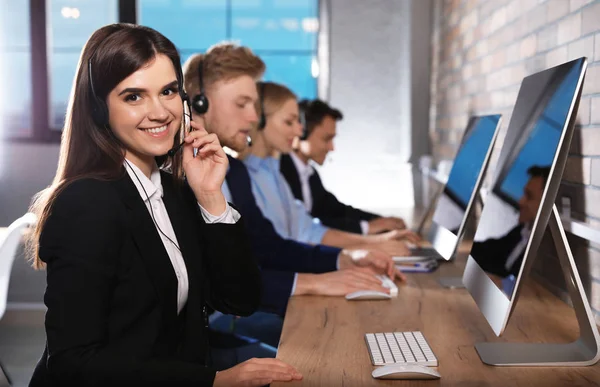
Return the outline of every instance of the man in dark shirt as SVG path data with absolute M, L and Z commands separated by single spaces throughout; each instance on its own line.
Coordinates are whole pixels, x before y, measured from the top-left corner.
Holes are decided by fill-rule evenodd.
M 317 99 L 312 101 L 304 100 L 300 102 L 300 108 L 305 120 L 305 133 L 296 150 L 288 155 L 282 155 L 280 170 L 288 182 L 295 197 L 304 203 L 307 210 L 314 218 L 319 218 L 324 225 L 345 231 L 364 234 L 375 234 L 389 230 L 406 228 L 403 219 L 393 217 L 383 217 L 379 215 L 358 209 L 340 202 L 333 194 L 325 189 L 318 173 L 310 164 L 312 161 L 322 166 L 328 153 L 334 150 L 333 141 L 336 135 L 336 123 L 343 118 L 342 113 L 338 110 L 331 107 L 323 101 Z
M 532 166 L 527 170 L 530 178 L 525 187 L 523 195 L 519 201 L 519 216 L 518 225 L 501 238 L 482 241 L 474 243 L 471 251 L 471 255 L 485 271 L 503 277 L 511 275 L 517 276 L 524 256 L 524 252 L 531 233 L 531 228 L 537 214 L 551 167 Z

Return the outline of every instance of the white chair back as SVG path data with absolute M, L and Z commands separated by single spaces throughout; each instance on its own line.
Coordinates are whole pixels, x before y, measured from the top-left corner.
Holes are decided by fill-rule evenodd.
M 26 213 L 26 214 L 14 221 L 8 228 L 4 236 L 0 241 L 0 320 L 5 313 L 8 294 L 8 287 L 13 263 L 17 254 L 18 249 L 22 241 L 23 232 L 28 228 L 36 224 L 37 218 L 35 214 L 31 213 Z

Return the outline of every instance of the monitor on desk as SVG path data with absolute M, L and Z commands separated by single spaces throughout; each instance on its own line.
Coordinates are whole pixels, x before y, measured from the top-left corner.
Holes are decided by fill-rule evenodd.
M 522 82 L 488 194 L 486 198 L 475 236 L 473 246 L 463 276 L 463 282 L 496 334 L 502 335 L 517 299 L 522 280 L 528 273 L 539 247 L 550 218 L 569 150 L 586 67 L 586 58 L 581 58 L 526 77 Z
M 448 179 L 437 201 L 430 229 L 427 238 L 438 253 L 446 260 L 451 260 L 457 249 L 459 241 L 462 235 L 477 193 L 481 185 L 496 138 L 501 117 L 500 115 L 472 116 L 469 121 L 449 174 Z

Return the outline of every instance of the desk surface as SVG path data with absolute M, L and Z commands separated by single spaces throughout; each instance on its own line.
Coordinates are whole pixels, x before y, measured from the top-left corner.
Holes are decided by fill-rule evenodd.
M 306 386 L 377 386 L 387 385 L 402 386 L 410 385 L 437 386 L 583 386 L 600 385 L 600 365 L 576 368 L 500 367 L 488 366 L 482 363 L 474 347 L 475 343 L 484 341 L 541 342 L 571 342 L 578 336 L 577 323 L 572 309 L 532 280 L 528 278 L 506 331 L 501 338 L 496 337 L 466 289 L 447 290 L 438 285 L 437 278 L 441 276 L 461 275 L 466 257 L 461 257 L 454 263 L 444 263 L 436 272 L 429 274 L 418 273 L 408 274 L 407 284 L 399 285 L 399 296 L 391 301 L 347 301 L 343 298 L 325 297 L 293 297 L 288 306 L 277 357 L 297 368 L 305 376 L 303 381 L 291 383 L 275 383 L 271 386 L 301 385 Z M 370 374 L 373 370 L 364 339 L 364 333 L 407 331 L 421 330 L 438 358 L 441 379 L 428 381 L 408 380 L 385 381 L 373 379 Z

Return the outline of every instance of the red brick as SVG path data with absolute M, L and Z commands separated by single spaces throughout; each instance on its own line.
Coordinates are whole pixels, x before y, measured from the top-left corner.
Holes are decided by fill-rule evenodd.
M 600 190 L 593 188 L 587 188 L 584 190 L 585 206 L 585 211 L 589 216 L 600 217 Z
M 546 54 L 546 63 L 548 67 L 553 67 L 563 63 L 567 61 L 568 57 L 568 50 L 567 46 L 562 46 L 551 51 Z
M 600 21 L 600 2 L 596 2 L 596 3 L 586 8 L 581 11 L 583 15 L 582 20 L 582 24 L 581 33 L 585 35 L 589 33 L 598 31 L 600 29 L 599 25 Z
M 551 22 L 560 18 L 568 14 L 569 12 L 569 2 L 562 0 L 550 0 L 546 2 L 547 8 L 547 22 Z
M 481 59 L 480 66 L 481 75 L 482 74 L 489 74 L 492 68 L 492 64 L 493 58 L 492 56 L 486 56 Z
M 589 185 L 591 180 L 591 158 L 586 157 L 570 156 L 567 160 L 567 162 L 563 176 L 563 179 L 571 182 Z
M 600 33 L 599 33 L 595 35 L 595 53 L 594 60 L 596 61 L 600 61 Z M 591 62 L 592 59 L 593 58 L 589 58 Z
M 546 24 L 547 12 L 546 8 L 544 7 L 541 8 L 537 7 L 527 12 L 523 11 L 519 5 L 519 9 L 523 14 L 523 15 L 518 22 L 519 24 L 519 31 L 520 35 L 525 35 L 532 32 L 537 30 L 541 27 Z
M 536 52 L 537 44 L 537 39 L 536 35 L 529 35 L 529 36 L 523 39 L 520 44 L 520 58 L 522 59 L 533 56 Z
M 588 122 L 592 123 L 593 124 L 600 124 L 600 97 L 595 97 L 591 98 L 591 107 L 587 114 L 591 114 L 591 119 L 588 115 Z M 589 99 L 582 99 L 582 103 L 584 100 L 588 101 Z M 600 142 L 598 145 L 600 148 Z M 580 107 L 580 111 L 581 113 L 581 109 Z
M 589 94 L 600 93 L 600 66 L 591 66 L 587 68 L 587 72 L 584 83 L 583 94 L 585 95 Z
M 576 124 L 581 126 L 590 125 L 590 106 L 591 98 L 582 98 L 579 104 L 579 108 L 578 110 Z M 599 111 L 598 119 L 600 120 L 600 113 Z M 599 101 L 600 103 L 600 98 Z M 599 107 L 600 109 L 600 104 Z
M 559 22 L 558 29 L 557 41 L 558 45 L 572 41 L 579 38 L 582 34 L 582 16 L 581 12 L 579 12 L 566 18 Z
M 589 36 L 587 37 L 573 42 L 568 45 L 568 60 L 575 59 L 584 56 L 590 59 L 594 57 L 594 36 Z
M 594 128 L 588 129 L 579 129 L 579 145 L 580 153 L 585 156 L 600 156 L 600 146 L 597 145 L 600 144 L 600 129 Z
M 543 52 L 551 49 L 557 46 L 557 42 L 558 30 L 555 25 L 551 26 L 548 26 L 543 29 L 537 33 L 537 48 L 538 52 Z
M 591 184 L 595 186 L 600 186 L 600 159 L 594 158 L 596 159 L 592 159 L 591 170 Z
M 502 49 L 500 49 L 492 55 L 492 62 L 491 66 L 493 70 L 500 68 L 506 65 L 507 61 L 506 56 L 506 50 Z
M 522 12 L 519 6 L 519 1 L 511 0 L 506 6 L 506 22 L 508 23 L 512 21 L 521 15 Z
M 490 19 L 489 24 L 490 28 L 490 32 L 492 32 L 496 31 L 501 28 L 506 24 L 506 7 L 502 7 L 493 13 Z
M 463 47 L 465 48 L 469 47 L 473 44 L 474 40 L 474 30 L 472 29 L 468 31 L 463 35 Z
M 520 44 L 521 43 L 517 42 L 510 45 L 506 48 L 506 63 L 514 63 L 514 62 L 519 60 L 520 58 Z
M 575 11 L 592 2 L 594 0 L 570 0 L 570 12 Z

